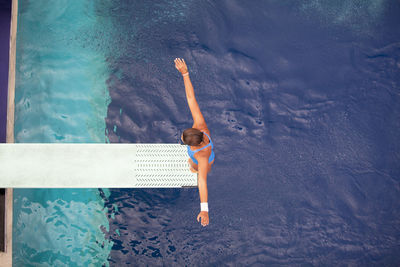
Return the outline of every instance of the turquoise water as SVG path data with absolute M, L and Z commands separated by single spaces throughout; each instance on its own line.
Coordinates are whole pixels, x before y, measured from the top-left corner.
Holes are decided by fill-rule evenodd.
M 16 69 L 15 143 L 103 143 L 107 141 L 105 137 L 105 119 L 109 102 L 109 96 L 105 81 L 109 75 L 106 65 L 107 48 L 95 36 L 107 26 L 95 14 L 94 5 L 89 1 L 29 1 L 19 0 Z M 107 258 L 113 243 L 105 239 L 104 233 L 109 227 L 103 200 L 98 189 L 15 189 L 14 194 L 13 250 L 13 266 L 108 266 Z
M 95 11 L 93 6 L 84 1 L 55 1 L 51 5 L 46 1 L 21 1 L 19 5 L 17 43 L 16 74 L 15 125 L 15 142 L 37 142 L 100 143 L 105 142 L 105 119 L 109 102 L 109 97 L 105 79 L 109 76 L 106 65 L 106 49 L 100 49 L 100 43 L 96 43 L 96 29 L 102 25 L 98 18 L 92 15 Z
M 109 225 L 105 213 L 103 200 L 99 195 L 98 189 L 33 189 L 19 189 L 14 191 L 13 251 L 13 262 L 14 266 L 57 266 L 97 266 L 108 265 L 107 259 L 113 243 L 105 239 L 104 232 L 109 230 Z

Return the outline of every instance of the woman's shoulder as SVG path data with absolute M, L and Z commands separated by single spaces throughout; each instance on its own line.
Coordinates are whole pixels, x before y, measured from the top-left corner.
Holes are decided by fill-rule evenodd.
M 209 136 L 210 134 L 210 132 L 206 124 L 198 125 L 193 124 L 192 128 L 198 129 L 199 130 L 203 132 L 206 132 Z
M 208 128 L 207 128 L 198 129 L 202 132 L 204 132 L 209 136 L 210 136 L 210 132 Z

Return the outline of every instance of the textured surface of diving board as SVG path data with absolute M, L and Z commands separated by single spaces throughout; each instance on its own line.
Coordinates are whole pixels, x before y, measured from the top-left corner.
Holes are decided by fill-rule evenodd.
M 0 144 L 0 187 L 29 188 L 59 188 L 63 187 L 74 188 L 155 188 L 191 187 L 197 186 L 197 175 L 190 171 L 187 163 L 188 157 L 185 146 L 178 144 L 57 144 L 14 143 L 16 144 Z

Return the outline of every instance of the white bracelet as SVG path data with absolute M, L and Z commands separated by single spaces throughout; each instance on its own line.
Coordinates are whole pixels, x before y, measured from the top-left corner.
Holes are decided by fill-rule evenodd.
M 189 72 L 186 73 L 181 75 L 184 76 L 188 76 L 189 74 Z
M 202 203 L 200 203 L 201 209 L 201 211 L 204 211 L 208 212 L 209 211 L 208 208 L 208 203 L 206 202 Z

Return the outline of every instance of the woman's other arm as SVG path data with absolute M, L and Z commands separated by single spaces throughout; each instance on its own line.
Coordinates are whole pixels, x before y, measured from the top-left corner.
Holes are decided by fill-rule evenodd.
M 198 157 L 198 185 L 200 201 L 202 203 L 208 203 L 208 196 L 207 181 L 208 159 L 208 157 Z M 197 217 L 198 222 L 201 218 L 201 222 L 202 226 L 207 226 L 209 223 L 209 216 L 208 211 L 200 211 L 200 212 Z

